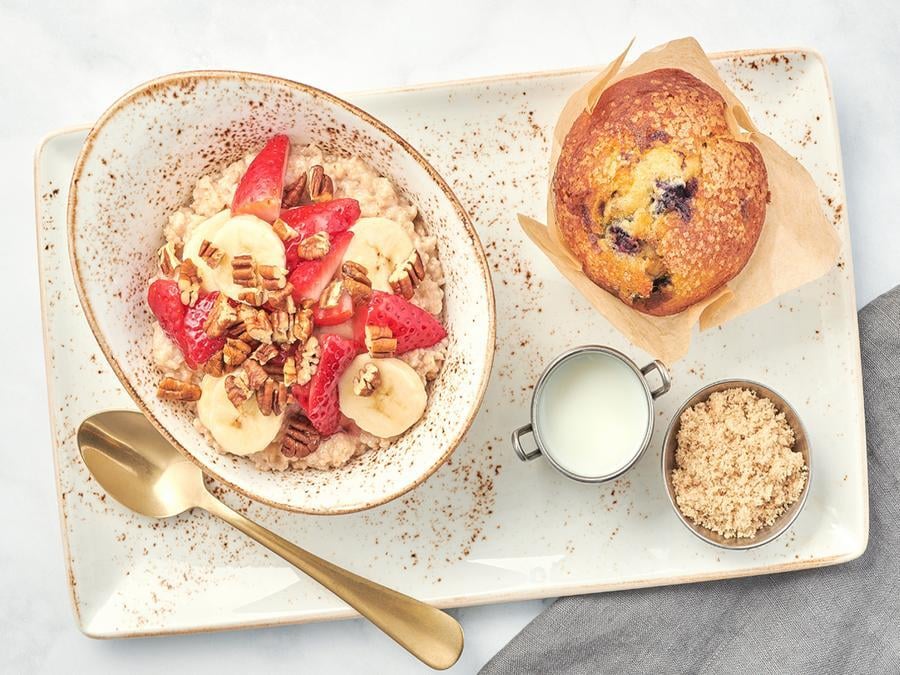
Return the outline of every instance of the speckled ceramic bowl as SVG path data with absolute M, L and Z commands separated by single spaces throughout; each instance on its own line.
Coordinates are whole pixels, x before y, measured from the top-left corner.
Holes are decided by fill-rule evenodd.
M 494 348 L 494 300 L 488 267 L 480 241 L 464 210 L 445 182 L 419 153 L 394 132 L 364 112 L 329 94 L 291 81 L 247 73 L 203 71 L 171 75 L 140 86 L 113 104 L 89 133 L 74 170 L 68 208 L 70 256 L 82 305 L 98 342 L 121 381 L 141 409 L 166 437 L 210 475 L 251 498 L 279 508 L 318 514 L 336 514 L 364 509 L 389 501 L 421 483 L 449 457 L 467 431 L 481 403 L 490 372 Z M 416 205 L 429 231 L 436 236 L 446 278 L 444 320 L 450 336 L 448 360 L 433 386 L 424 419 L 389 449 L 364 454 L 341 469 L 327 472 L 311 471 L 261 472 L 248 459 L 217 453 L 193 426 L 194 411 L 155 397 L 159 376 L 149 357 L 153 319 L 145 302 L 147 280 L 153 273 L 167 215 L 185 202 L 198 178 L 260 147 L 273 133 L 286 133 L 299 142 L 316 142 L 327 151 L 358 156 L 386 176 Z

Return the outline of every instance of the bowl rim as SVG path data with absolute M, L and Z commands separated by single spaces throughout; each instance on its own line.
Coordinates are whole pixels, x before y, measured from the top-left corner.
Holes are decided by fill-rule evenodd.
M 812 477 L 812 450 L 807 430 L 795 408 L 776 390 L 755 380 L 743 378 L 725 378 L 707 384 L 690 395 L 673 415 L 667 426 L 660 454 L 660 464 L 665 491 L 670 505 L 681 522 L 689 531 L 704 542 L 725 550 L 740 551 L 758 548 L 773 541 L 789 529 L 803 510 L 807 501 Z M 806 445 L 806 459 L 807 478 L 799 498 L 788 508 L 794 510 L 790 514 L 786 511 L 781 514 L 764 537 L 734 538 L 735 542 L 742 541 L 745 543 L 730 545 L 710 538 L 701 531 L 699 526 L 682 513 L 676 502 L 670 473 L 667 469 L 668 448 L 671 444 L 673 456 L 675 451 L 673 435 L 683 412 L 689 407 L 706 400 L 724 384 L 734 388 L 745 388 L 749 385 L 775 397 L 783 404 L 783 408 L 774 401 L 780 412 L 790 412 L 802 432 Z
M 359 512 L 390 502 L 421 485 L 453 454 L 470 428 L 481 407 L 490 380 L 496 344 L 496 317 L 495 298 L 490 269 L 482 242 L 465 208 L 447 183 L 418 150 L 390 127 L 362 109 L 324 90 L 285 78 L 253 72 L 230 70 L 191 70 L 172 73 L 155 78 L 133 88 L 112 103 L 92 126 L 77 157 L 70 182 L 67 209 L 67 238 L 70 265 L 79 299 L 93 335 L 120 382 L 140 410 L 167 440 L 207 475 L 231 489 L 257 502 L 286 511 L 314 515 L 338 515 Z M 202 80 L 247 80 L 292 89 L 312 97 L 322 99 L 345 110 L 385 135 L 420 165 L 448 199 L 473 244 L 485 287 L 488 307 L 488 334 L 486 344 L 485 361 L 480 384 L 467 417 L 459 432 L 447 445 L 445 452 L 424 472 L 413 481 L 388 495 L 346 506 L 326 509 L 304 508 L 262 496 L 223 477 L 180 444 L 156 417 L 133 387 L 100 331 L 91 302 L 82 284 L 80 262 L 75 252 L 76 224 L 75 214 L 78 202 L 78 184 L 97 137 L 112 117 L 146 93 L 182 81 L 197 81 Z

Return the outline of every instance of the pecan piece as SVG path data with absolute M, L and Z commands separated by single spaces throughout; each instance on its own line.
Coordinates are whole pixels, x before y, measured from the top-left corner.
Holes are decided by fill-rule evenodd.
M 350 293 L 354 306 L 365 304 L 370 300 L 372 293 L 372 283 L 367 274 L 368 271 L 364 265 L 351 261 L 343 262 L 342 269 L 342 279 L 344 287 Z
M 299 236 L 299 233 L 282 219 L 277 218 L 272 225 L 273 230 L 280 239 L 285 242 L 298 236 Z
M 238 315 L 243 324 L 246 333 L 254 340 L 265 343 L 272 343 L 272 326 L 267 314 L 264 310 L 244 306 L 240 308 Z
M 320 435 L 305 416 L 298 414 L 291 417 L 282 440 L 281 451 L 284 456 L 291 458 L 299 458 L 306 457 L 317 449 L 321 439 Z
M 231 262 L 232 268 L 232 277 L 235 284 L 242 286 L 246 288 L 251 288 L 257 285 L 257 281 L 256 266 L 252 255 L 247 254 L 243 254 L 234 257 Z
M 167 277 L 171 277 L 179 266 L 181 262 L 176 252 L 174 242 L 168 242 L 159 249 L 157 253 L 159 267 L 162 274 Z
M 223 348 L 223 362 L 226 367 L 235 367 L 245 362 L 252 352 L 254 348 L 249 344 L 241 339 L 228 338 Z
M 178 272 L 178 284 L 182 304 L 189 306 L 193 306 L 199 297 L 200 281 L 199 273 L 195 263 L 190 258 L 181 263 Z
M 272 342 L 278 344 L 288 344 L 294 341 L 293 330 L 294 319 L 292 315 L 285 310 L 281 309 L 273 311 L 270 315 L 270 321 L 272 328 Z
M 285 386 L 290 386 L 297 383 L 297 366 L 296 359 L 294 356 L 290 356 L 285 359 L 282 369 L 282 375 Z
M 240 409 L 243 404 L 251 397 L 253 393 L 249 385 L 246 374 L 242 372 L 235 373 L 237 374 L 227 376 L 224 383 L 226 394 L 229 400 L 236 409 Z
M 272 307 L 278 309 L 282 309 L 291 314 L 295 311 L 295 304 L 292 296 L 293 290 L 293 285 L 288 281 L 283 288 L 273 291 L 267 291 L 265 294 L 266 303 Z
M 292 331 L 294 339 L 299 342 L 307 342 L 312 334 L 313 328 L 313 311 L 311 307 L 303 307 L 293 315 L 293 324 Z
M 220 377 L 226 373 L 229 369 L 224 362 L 224 350 L 219 350 L 209 358 L 203 366 L 203 372 L 214 377 Z
M 264 365 L 276 356 L 278 355 L 278 348 L 271 344 L 261 344 L 252 355 L 252 358 L 259 364 Z
M 204 239 L 199 248 L 198 253 L 199 257 L 205 261 L 210 268 L 216 268 L 220 263 L 224 256 L 224 251 L 221 250 L 209 241 Z
M 312 260 L 319 259 L 325 256 L 330 249 L 330 235 L 326 232 L 322 231 L 305 238 L 297 245 L 297 255 L 302 260 Z
M 277 291 L 283 289 L 287 285 L 286 275 L 287 271 L 280 267 L 272 265 L 260 265 L 257 270 L 259 274 L 262 288 L 267 291 Z
M 408 300 L 412 298 L 416 288 L 425 277 L 425 271 L 423 262 L 418 251 L 414 250 L 410 257 L 398 266 L 390 275 L 388 281 L 394 293 L 403 297 Z
M 246 304 L 254 307 L 258 307 L 266 303 L 266 294 L 261 289 L 255 288 L 250 290 L 239 293 L 238 300 Z
M 247 383 L 250 389 L 257 392 L 263 387 L 268 377 L 268 375 L 262 366 L 252 359 L 247 359 L 242 366 L 247 379 Z
M 201 390 L 199 386 L 193 383 L 176 379 L 172 377 L 165 377 L 160 383 L 158 387 L 157 394 L 158 398 L 166 400 L 185 401 L 196 401 L 200 399 L 201 395 Z
M 287 405 L 287 389 L 283 383 L 274 381 L 273 379 L 267 378 L 261 388 L 257 390 L 257 403 L 261 413 L 266 416 L 274 414 L 279 415 L 283 413 Z
M 365 344 L 369 354 L 374 358 L 386 358 L 393 357 L 396 351 L 397 345 L 397 339 L 393 337 L 392 331 L 387 327 L 372 325 L 366 325 L 365 330 Z
M 313 336 L 308 338 L 300 355 L 296 368 L 296 383 L 300 385 L 304 385 L 309 382 L 316 371 L 321 357 L 321 349 L 317 338 Z
M 377 364 L 369 362 L 364 365 L 353 380 L 353 389 L 354 393 L 360 396 L 371 396 L 381 384 L 381 376 Z
M 205 333 L 211 337 L 222 337 L 233 326 L 238 323 L 238 317 L 236 309 L 229 304 L 227 296 L 220 292 L 215 301 L 203 326 Z

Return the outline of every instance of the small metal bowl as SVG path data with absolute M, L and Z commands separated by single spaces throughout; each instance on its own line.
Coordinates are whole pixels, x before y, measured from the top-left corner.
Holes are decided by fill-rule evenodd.
M 695 535 L 710 544 L 729 550 L 744 550 L 759 547 L 772 541 L 788 529 L 800 513 L 807 499 L 812 473 L 808 435 L 797 413 L 783 397 L 773 390 L 754 381 L 739 379 L 719 381 L 703 387 L 687 400 L 674 415 L 667 429 L 661 455 L 663 478 L 669 500 L 675 512 L 683 524 Z M 784 413 L 786 420 L 794 432 L 795 440 L 793 450 L 802 454 L 807 467 L 807 479 L 801 494 L 798 499 L 780 515 L 772 525 L 760 529 L 753 537 L 737 538 L 726 538 L 720 534 L 697 524 L 683 514 L 676 503 L 672 479 L 681 414 L 688 408 L 709 398 L 712 393 L 733 388 L 741 388 L 755 391 L 758 396 L 770 399 L 779 411 Z

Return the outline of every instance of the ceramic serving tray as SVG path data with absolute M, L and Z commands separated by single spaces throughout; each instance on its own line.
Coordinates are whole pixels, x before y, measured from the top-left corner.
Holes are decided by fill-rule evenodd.
M 813 51 L 788 50 L 719 54 L 713 61 L 764 131 L 798 157 L 817 181 L 825 208 L 844 243 L 840 261 L 826 276 L 722 327 L 696 336 L 687 357 L 671 366 L 674 386 L 656 403 L 658 416 L 650 448 L 634 468 L 613 484 L 593 485 L 568 481 L 544 462 L 520 463 L 509 442 L 509 432 L 527 421 L 530 393 L 542 369 L 557 354 L 579 344 L 602 343 L 625 352 L 641 365 L 651 358 L 628 344 L 560 275 L 519 231 L 515 213 L 544 213 L 550 131 L 566 95 L 595 73 L 587 70 L 521 75 L 353 95 L 347 98 L 387 123 L 419 149 L 449 182 L 469 212 L 485 245 L 497 295 L 497 350 L 491 383 L 475 424 L 453 457 L 420 487 L 389 504 L 347 516 L 310 516 L 279 511 L 248 501 L 217 487 L 225 500 L 277 532 L 336 563 L 436 605 L 448 607 L 780 572 L 844 562 L 862 554 L 868 539 L 868 513 L 863 405 L 853 276 L 835 115 L 825 64 Z M 50 135 L 38 149 L 36 164 L 37 231 L 52 436 L 68 577 L 78 624 L 90 636 L 111 637 L 175 633 L 334 619 L 354 615 L 337 598 L 233 530 L 200 512 L 158 522 L 132 514 L 103 495 L 80 461 L 73 434 L 83 418 L 102 409 L 134 407 L 102 355 L 78 304 L 66 250 L 65 206 L 71 170 L 87 129 L 74 129 Z M 807 425 L 816 466 L 807 505 L 792 528 L 778 540 L 759 549 L 730 553 L 702 543 L 680 524 L 669 506 L 659 467 L 660 442 L 671 415 L 692 392 L 710 381 L 744 377 L 770 385 L 791 402 Z

